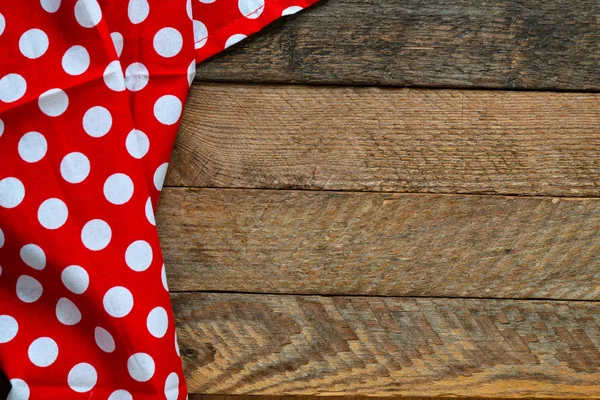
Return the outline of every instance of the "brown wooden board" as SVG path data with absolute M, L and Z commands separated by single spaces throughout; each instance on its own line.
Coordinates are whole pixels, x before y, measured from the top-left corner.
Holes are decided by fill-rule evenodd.
M 212 394 L 189 394 L 189 400 L 323 400 L 323 396 L 289 396 L 273 395 L 269 396 L 261 395 L 234 395 Z M 428 397 L 409 397 L 404 396 L 400 397 L 387 397 L 387 399 L 394 400 L 440 400 L 444 399 L 461 400 L 488 400 L 491 398 L 479 397 Z M 366 396 L 327 396 L 327 400 L 368 400 L 372 397 Z M 529 398 L 519 397 L 520 400 L 530 400 L 534 399 L 533 397 Z M 508 400 L 508 398 L 502 398 L 494 397 L 495 400 Z
M 447 87 L 508 88 L 587 90 L 600 90 L 600 23 L 597 0 L 523 0 L 519 1 L 435 0 L 322 0 L 320 4 L 293 17 L 285 19 L 227 52 L 199 65 L 197 79 L 206 80 L 262 82 L 290 82 Z
M 202 189 L 171 189 L 164 190 L 157 218 L 171 289 L 175 291 L 191 290 L 307 294 L 356 294 L 371 295 L 517 298 L 600 299 L 600 199 L 530 198 L 492 196 L 384 194 L 380 193 Z
M 578 302 L 350 297 L 290 296 L 231 294 L 181 293 L 172 295 L 183 361 L 190 391 L 194 393 L 321 395 L 519 397 L 599 398 L 600 394 L 600 303 Z
M 262 85 L 210 84 L 193 86 L 172 159 L 167 185 L 186 186 L 257 188 L 279 188 L 446 193 L 472 193 L 571 196 L 600 196 L 600 94 L 364 88 L 340 88 L 287 85 Z

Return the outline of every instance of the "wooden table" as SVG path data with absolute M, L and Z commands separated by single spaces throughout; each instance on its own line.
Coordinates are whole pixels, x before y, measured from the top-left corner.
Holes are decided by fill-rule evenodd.
M 534 398 L 600 398 L 600 3 L 596 0 L 487 0 L 324 0 L 320 5 L 272 26 L 259 35 L 201 65 L 192 88 L 157 217 L 177 319 L 182 357 L 192 394 Z

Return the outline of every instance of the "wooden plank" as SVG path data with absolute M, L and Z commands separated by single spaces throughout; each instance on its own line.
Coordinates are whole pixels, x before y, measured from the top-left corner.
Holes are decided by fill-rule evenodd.
M 286 85 L 212 85 L 193 85 L 172 160 L 166 185 L 255 188 L 285 188 L 444 193 L 479 193 L 566 196 L 600 196 L 600 94 L 357 88 L 339 88 Z
M 172 290 L 228 291 L 239 292 L 313 294 L 355 294 L 378 295 L 517 298 L 600 299 L 600 199 L 535 198 L 453 195 L 409 195 L 403 194 L 205 189 L 166 189 L 161 200 L 157 221 Z
M 189 400 L 323 400 L 323 396 L 289 396 L 273 395 L 269 396 L 261 395 L 234 395 L 212 394 L 189 394 Z M 387 396 L 387 399 L 392 400 L 440 400 L 444 399 L 461 400 L 490 400 L 490 398 L 466 397 L 462 398 L 458 397 L 424 397 L 420 396 L 416 397 L 408 397 L 404 396 L 400 397 L 393 397 Z M 372 397 L 364 396 L 327 396 L 327 400 L 368 400 Z M 503 398 L 493 397 L 494 400 L 506 400 L 509 398 Z M 522 400 L 531 400 L 531 398 L 518 397 Z
M 197 79 L 206 80 L 264 82 L 290 82 L 447 87 L 600 90 L 600 23 L 597 0 L 566 1 L 562 0 L 482 1 L 472 0 L 322 0 L 320 4 L 292 18 L 281 21 L 226 53 L 199 65 Z
M 493 300 L 294 296 L 179 293 L 172 296 L 184 366 L 190 392 L 224 394 L 419 396 L 597 398 L 600 394 L 600 304 L 592 302 L 566 302 Z

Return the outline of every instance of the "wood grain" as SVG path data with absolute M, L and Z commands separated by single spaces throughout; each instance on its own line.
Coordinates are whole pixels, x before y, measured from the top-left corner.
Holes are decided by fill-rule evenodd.
M 417 195 L 368 193 L 203 189 L 165 189 L 157 218 L 171 289 L 177 291 L 199 290 L 268 293 L 472 297 L 515 298 L 600 299 L 600 199 L 535 198 L 453 195 Z
M 547 0 L 494 1 L 460 0 L 321 0 L 320 4 L 291 18 L 283 20 L 227 52 L 199 65 L 197 80 L 265 82 L 289 82 L 446 87 L 509 88 L 589 90 L 600 90 L 600 23 L 597 0 Z
M 212 394 L 189 394 L 189 400 L 323 400 L 323 396 L 290 396 L 272 395 L 268 396 L 264 395 L 234 395 Z M 416 397 L 408 397 L 404 396 L 400 397 L 387 396 L 386 398 L 390 400 L 440 400 L 444 399 L 461 400 L 488 400 L 491 398 L 467 397 L 424 397 L 420 396 Z M 369 400 L 373 397 L 363 396 L 328 396 L 326 400 Z M 494 397 L 495 400 L 507 400 L 507 398 L 502 398 Z M 530 398 L 518 397 L 522 400 L 530 400 L 534 397 Z
M 190 391 L 194 393 L 317 395 L 428 396 L 596 398 L 600 395 L 600 304 L 591 302 L 565 302 L 492 300 L 293 296 L 181 293 L 172 295 L 183 361 Z
M 286 85 L 235 85 L 212 84 L 193 86 L 173 155 L 167 186 L 237 187 L 242 188 L 279 188 L 446 193 L 476 193 L 565 196 L 600 196 L 600 94 L 357 88 L 339 88 Z

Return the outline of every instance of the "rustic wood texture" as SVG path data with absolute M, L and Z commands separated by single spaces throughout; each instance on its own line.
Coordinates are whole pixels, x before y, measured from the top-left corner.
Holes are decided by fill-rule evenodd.
M 446 193 L 478 193 L 563 196 L 600 196 L 600 94 L 361 88 L 338 88 L 289 85 L 261 85 L 211 84 L 193 86 L 171 162 L 167 185 L 186 186 L 258 188 L 279 188 Z
M 600 303 L 492 300 L 293 296 L 182 293 L 172 295 L 185 371 L 191 393 L 322 395 L 520 397 L 598 398 L 600 394 Z
M 171 289 L 177 291 L 191 290 L 307 294 L 343 294 L 517 298 L 600 299 L 600 199 L 532 198 L 454 195 L 408 195 L 404 194 L 204 189 L 180 189 L 164 190 L 157 218 Z
M 438 0 L 322 0 L 320 4 L 294 17 L 281 21 L 226 53 L 199 65 L 197 79 L 206 80 L 266 82 L 290 82 L 448 87 L 511 88 L 600 90 L 600 23 L 597 0 L 522 0 L 518 1 Z
M 323 397 L 319 396 L 290 396 L 272 395 L 268 396 L 264 395 L 234 395 L 212 394 L 189 394 L 189 400 L 323 400 Z M 408 397 L 404 396 L 400 397 L 394 397 L 388 396 L 387 399 L 394 400 L 439 400 L 443 399 L 462 400 L 489 400 L 489 398 L 471 397 L 433 397 Z M 327 396 L 327 400 L 370 400 L 372 397 L 362 396 Z M 507 400 L 507 398 L 502 398 L 494 397 L 495 400 Z M 526 398 L 520 397 L 521 400 L 530 400 L 534 398 Z

